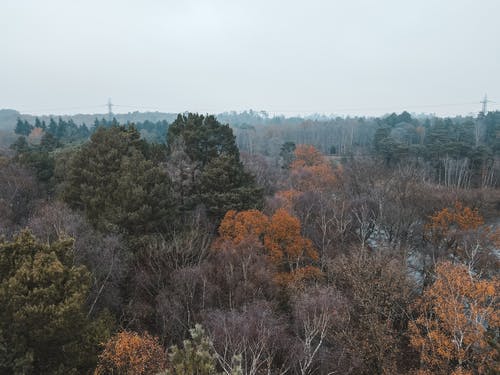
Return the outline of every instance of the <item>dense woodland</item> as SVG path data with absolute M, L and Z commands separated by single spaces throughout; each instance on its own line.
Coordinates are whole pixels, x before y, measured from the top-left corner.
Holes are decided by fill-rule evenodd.
M 87 125 L 63 118 L 17 119 L 15 141 L 0 154 L 0 374 L 239 374 L 438 374 L 447 375 L 498 374 L 500 370 L 499 254 L 500 112 L 453 118 L 393 114 L 378 118 L 283 118 L 255 112 L 215 116 L 184 113 L 172 120 L 147 120 L 127 123 L 101 118 Z

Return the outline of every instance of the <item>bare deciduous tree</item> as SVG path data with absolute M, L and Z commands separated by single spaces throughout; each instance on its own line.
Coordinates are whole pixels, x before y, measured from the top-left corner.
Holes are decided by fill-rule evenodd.
M 319 353 L 325 344 L 332 322 L 336 319 L 341 307 L 341 299 L 338 292 L 332 288 L 326 287 L 313 287 L 304 291 L 293 297 L 292 307 L 293 325 L 296 336 L 300 344 L 300 348 L 298 360 L 298 368 L 301 375 L 311 374 L 316 372 L 318 365 L 317 361 Z
M 239 310 L 217 310 L 207 313 L 204 321 L 213 341 L 219 362 L 225 373 L 231 375 L 235 357 L 241 357 L 241 369 L 244 375 L 272 374 L 285 374 L 290 367 L 290 361 L 279 361 L 279 357 L 287 356 L 287 344 L 289 339 L 286 333 L 286 327 L 275 315 L 269 303 L 258 301 Z

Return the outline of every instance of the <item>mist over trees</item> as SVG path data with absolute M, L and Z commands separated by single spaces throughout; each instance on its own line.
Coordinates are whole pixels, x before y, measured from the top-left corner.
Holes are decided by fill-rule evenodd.
M 493 374 L 499 372 L 499 200 L 500 112 L 453 118 L 415 116 L 405 112 L 377 118 L 345 117 L 284 118 L 251 111 L 242 113 L 230 112 L 215 116 L 187 113 L 163 117 L 135 114 L 127 119 L 71 118 L 17 118 L 10 128 L 14 135 L 0 154 L 0 372 L 7 374 L 411 374 Z

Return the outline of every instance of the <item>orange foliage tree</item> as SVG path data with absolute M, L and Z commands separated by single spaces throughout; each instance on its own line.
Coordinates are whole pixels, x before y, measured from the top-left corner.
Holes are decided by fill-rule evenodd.
M 165 369 L 166 365 L 166 352 L 160 344 L 157 338 L 146 333 L 141 335 L 135 332 L 122 331 L 115 335 L 106 343 L 103 351 L 98 360 L 98 365 L 93 375 L 117 374 L 115 375 L 136 375 L 155 374 Z
M 36 143 L 40 142 L 40 140 L 43 134 L 43 129 L 38 127 L 35 127 L 31 132 L 28 137 L 30 141 L 30 143 Z
M 255 241 L 262 244 L 270 260 L 278 269 L 276 280 L 281 283 L 288 283 L 318 276 L 320 272 L 318 268 L 312 265 L 319 257 L 310 240 L 302 236 L 300 221 L 284 209 L 278 209 L 271 218 L 257 210 L 251 210 L 238 212 L 229 210 L 220 224 L 219 231 L 221 241 L 229 241 L 236 245 L 244 241 Z
M 295 169 L 303 167 L 310 167 L 325 164 L 326 160 L 319 150 L 317 150 L 313 145 L 299 144 L 295 149 L 294 154 L 295 158 L 290 167 Z
M 466 266 L 444 262 L 437 265 L 436 270 L 436 277 L 434 283 L 426 289 L 416 304 L 417 317 L 409 326 L 411 345 L 420 352 L 421 362 L 420 374 L 479 374 L 496 373 L 500 372 L 498 351 L 494 346 L 494 332 L 498 332 L 500 325 L 499 301 L 498 296 L 499 279 L 483 280 L 471 275 Z
M 430 217 L 430 221 L 427 225 L 428 232 L 432 241 L 436 243 L 443 241 L 450 247 L 453 246 L 455 239 L 452 235 L 456 230 L 460 230 L 464 231 L 469 230 L 475 230 L 484 224 L 484 220 L 477 209 L 472 209 L 469 207 L 464 207 L 461 202 L 456 202 L 453 209 L 445 208 Z
M 321 191 L 330 188 L 335 184 L 336 180 L 335 172 L 328 160 L 312 145 L 298 145 L 295 150 L 295 159 L 291 165 L 291 173 L 292 183 L 295 189 L 302 192 L 309 191 Z
M 336 185 L 337 179 L 340 169 L 334 169 L 328 159 L 317 150 L 314 146 L 301 144 L 297 146 L 294 152 L 295 159 L 290 166 L 290 189 L 277 192 L 276 196 L 282 203 L 282 207 L 291 210 L 296 200 L 305 192 L 314 192 L 321 193 L 329 190 Z
M 495 270 L 498 263 L 498 258 L 493 254 L 493 250 L 499 244 L 498 232 L 492 232 L 490 228 L 484 225 L 484 220 L 477 209 L 464 206 L 460 202 L 456 202 L 453 208 L 445 208 L 433 215 L 426 226 L 425 236 L 437 253 L 434 257 L 439 258 L 447 255 L 451 255 L 466 263 L 470 270 L 476 269 L 479 264 L 490 266 Z
M 244 240 L 252 239 L 257 241 L 261 240 L 269 224 L 269 218 L 264 214 L 257 210 L 254 209 L 240 212 L 233 210 L 228 211 L 225 216 L 219 227 L 219 232 L 221 240 L 229 240 L 235 244 L 239 244 Z
M 264 246 L 269 252 L 271 259 L 274 263 L 286 265 L 287 271 L 295 271 L 300 268 L 304 258 L 317 260 L 318 256 L 309 239 L 301 237 L 301 226 L 299 220 L 283 209 L 278 209 L 272 217 L 268 226 L 264 237 Z

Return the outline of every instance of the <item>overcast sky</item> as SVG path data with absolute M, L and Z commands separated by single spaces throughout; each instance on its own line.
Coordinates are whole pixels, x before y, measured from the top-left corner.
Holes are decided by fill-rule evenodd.
M 229 110 L 255 109 L 290 115 L 298 113 L 381 114 L 406 108 L 411 111 L 445 114 L 478 112 L 483 94 L 498 102 L 489 104 L 491 108 L 500 108 L 500 0 L 247 0 L 176 0 L 0 0 L 0 108 L 14 108 L 26 113 L 86 113 L 103 112 L 109 96 L 116 105 L 115 112 L 143 110 L 218 112 Z

